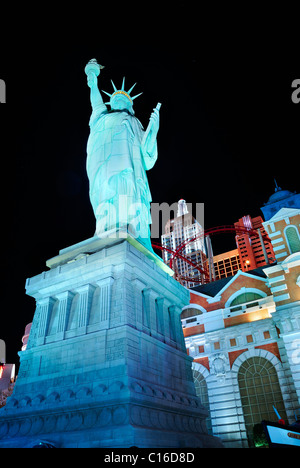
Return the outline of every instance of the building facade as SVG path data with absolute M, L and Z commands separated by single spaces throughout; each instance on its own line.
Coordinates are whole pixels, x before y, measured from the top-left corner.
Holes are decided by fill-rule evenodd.
M 215 280 L 218 280 L 229 276 L 233 276 L 241 267 L 241 263 L 239 254 L 238 249 L 236 249 L 217 255 L 213 256 L 213 260 Z
M 206 262 L 207 260 L 204 239 L 204 229 L 192 215 L 188 210 L 185 200 L 181 199 L 178 203 L 177 217 L 168 221 L 165 227 L 165 233 L 161 236 L 162 246 L 170 250 L 175 251 L 182 243 L 187 242 L 180 252 L 182 256 L 190 260 L 192 264 L 206 268 Z M 175 272 L 176 279 L 183 285 L 189 288 L 199 284 L 204 280 L 200 271 L 179 257 L 173 260 L 172 268 Z M 169 267 L 172 253 L 165 250 L 163 252 L 163 260 Z M 189 242 L 192 239 L 196 240 Z
M 273 406 L 287 423 L 292 423 L 300 412 L 300 234 L 299 230 L 300 209 L 283 207 L 262 224 L 270 238 L 276 262 L 246 271 L 239 270 L 235 275 L 191 289 L 191 298 L 189 306 L 185 307 L 181 317 L 188 354 L 194 358 L 193 371 L 197 392 L 209 411 L 208 426 L 213 434 L 219 436 L 226 447 L 244 447 L 253 446 L 253 428 L 263 420 L 278 421 Z
M 7 398 L 9 398 L 12 394 L 15 382 L 15 364 L 6 364 L 0 363 L 0 408 L 4 407 L 6 404 Z
M 234 224 L 236 228 L 240 227 L 256 230 L 260 235 L 256 235 L 248 233 L 238 233 L 236 236 L 236 241 L 242 270 L 247 271 L 275 262 L 275 257 L 272 244 L 264 240 L 263 238 L 266 234 L 263 224 L 263 220 L 261 216 L 253 218 L 248 215 L 239 219 L 239 221 Z
M 12 395 L 17 376 L 15 374 L 15 364 L 0 363 L 0 408 L 5 406 L 8 398 Z M 25 332 L 22 338 L 22 346 L 21 351 L 26 350 L 28 340 L 31 327 L 31 322 L 25 327 Z

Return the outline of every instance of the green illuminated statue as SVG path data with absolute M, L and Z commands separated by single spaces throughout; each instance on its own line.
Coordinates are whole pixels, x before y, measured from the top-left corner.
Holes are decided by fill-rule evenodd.
M 159 127 L 159 103 L 151 115 L 149 124 L 145 132 L 139 120 L 134 116 L 133 102 L 141 93 L 133 97 L 130 94 L 135 85 L 128 91 L 125 91 L 125 79 L 123 79 L 122 87 L 118 90 L 112 81 L 114 92 L 110 94 L 104 91 L 110 98 L 109 103 L 104 103 L 97 85 L 97 78 L 102 67 L 94 59 L 89 62 L 85 68 L 91 93 L 92 113 L 90 119 L 90 134 L 87 146 L 87 171 L 90 187 L 90 199 L 96 219 L 96 234 L 100 237 L 106 232 L 125 228 L 151 251 L 150 230 L 151 218 L 150 211 L 151 195 L 147 178 L 146 171 L 153 167 L 157 159 L 157 135 Z M 106 104 L 110 105 L 110 111 Z

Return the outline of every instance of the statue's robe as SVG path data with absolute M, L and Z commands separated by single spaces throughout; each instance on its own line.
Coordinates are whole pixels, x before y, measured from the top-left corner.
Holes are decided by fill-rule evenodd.
M 95 107 L 90 118 L 90 134 L 87 146 L 87 172 L 90 184 L 90 198 L 97 223 L 96 233 L 100 235 L 105 231 L 130 225 L 138 240 L 151 249 L 149 224 L 151 224 L 150 205 L 152 199 L 147 178 L 146 171 L 152 168 L 157 159 L 157 146 L 156 142 L 150 150 L 147 140 L 143 141 L 145 133 L 139 120 L 126 111 L 108 111 L 105 103 Z

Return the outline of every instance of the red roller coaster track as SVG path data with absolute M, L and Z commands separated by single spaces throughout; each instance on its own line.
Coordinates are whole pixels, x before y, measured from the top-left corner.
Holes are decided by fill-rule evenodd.
M 223 226 L 214 227 L 206 230 L 202 233 L 192 238 L 187 239 L 180 244 L 175 251 L 157 243 L 152 243 L 152 248 L 163 250 L 168 252 L 172 254 L 169 265 L 172 270 L 173 264 L 174 259 L 180 258 L 181 259 L 190 265 L 195 269 L 198 270 L 203 277 L 203 279 L 190 278 L 181 276 L 182 280 L 193 282 L 203 282 L 205 283 L 211 281 L 211 277 L 208 268 L 205 269 L 201 266 L 194 263 L 188 258 L 180 253 L 187 245 L 193 242 L 202 238 L 208 237 L 215 234 L 226 233 L 245 234 L 252 236 L 259 237 L 259 233 L 258 230 L 253 229 L 242 226 L 222 225 Z M 261 232 L 262 239 L 268 243 L 272 242 L 271 241 L 267 234 Z

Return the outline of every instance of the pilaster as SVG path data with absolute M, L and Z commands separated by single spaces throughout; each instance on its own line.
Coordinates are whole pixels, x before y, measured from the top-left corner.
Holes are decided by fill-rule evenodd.
M 34 319 L 38 322 L 38 329 L 36 343 L 37 346 L 41 345 L 45 343 L 45 339 L 48 329 L 50 319 L 52 312 L 53 307 L 56 301 L 56 299 L 52 297 L 46 297 L 48 298 L 41 299 L 37 301 L 37 308 L 36 315 Z M 33 344 L 30 343 L 30 336 L 29 339 L 28 348 L 30 348 Z
M 75 295 L 74 292 L 66 291 L 65 292 L 58 294 L 56 297 L 59 302 L 57 313 L 58 313 L 58 319 L 56 333 L 56 340 L 60 340 L 64 339 L 68 321 L 70 312 L 71 304 L 73 299 Z

